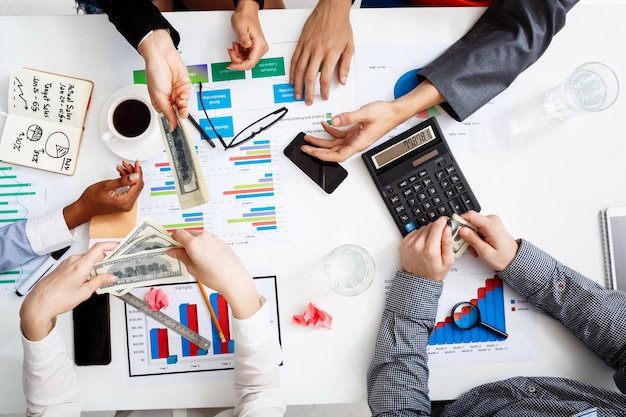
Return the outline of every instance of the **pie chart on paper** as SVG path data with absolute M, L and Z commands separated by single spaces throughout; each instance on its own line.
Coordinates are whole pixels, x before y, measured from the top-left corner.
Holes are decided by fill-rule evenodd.
M 45 148 L 46 154 L 53 158 L 61 158 L 65 156 L 69 151 L 70 142 L 66 134 L 62 132 L 56 132 L 51 134 L 48 138 L 46 142 Z

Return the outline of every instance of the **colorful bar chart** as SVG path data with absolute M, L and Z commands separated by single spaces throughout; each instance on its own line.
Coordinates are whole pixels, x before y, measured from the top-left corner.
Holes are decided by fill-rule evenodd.
M 497 275 L 492 278 L 487 279 L 484 286 L 477 289 L 477 297 L 469 301 L 477 306 L 481 316 L 482 321 L 506 333 L 504 298 L 502 280 Z M 454 324 L 452 315 L 446 317 L 443 321 L 437 322 L 429 341 L 429 345 L 437 345 L 499 341 L 504 339 L 485 329 L 478 326 L 467 330 L 462 330 Z M 457 317 L 463 320 L 471 320 L 470 314 L 469 310 L 464 312 L 467 317 Z
M 218 331 L 214 324 L 212 324 L 212 339 L 213 353 L 217 355 L 221 354 L 234 353 L 234 342 L 230 337 L 230 330 L 229 307 L 224 297 L 218 293 L 212 293 L 209 297 L 211 305 L 216 315 L 219 324 L 225 339 L 225 342 L 221 342 Z
M 151 197 L 168 196 L 175 196 L 176 194 L 175 182 L 167 176 L 163 176 L 163 181 L 157 184 L 151 185 L 149 189 L 149 194 Z M 171 168 L 169 162 L 158 162 L 154 164 L 155 170 L 160 173 L 167 174 L 171 173 Z
M 166 359 L 168 364 L 172 364 L 177 362 L 177 355 L 169 355 L 169 341 L 168 330 L 165 328 L 154 328 L 150 330 L 150 345 L 151 359 L 155 360 L 158 359 Z
M 227 219 L 228 224 L 248 224 L 258 231 L 277 230 L 277 224 L 276 207 L 272 206 L 266 206 L 262 207 L 252 207 L 242 214 L 240 218 Z
M 197 304 L 184 303 L 179 305 L 179 313 L 180 323 L 197 333 L 199 331 L 198 316 L 198 309 Z M 181 336 L 182 354 L 184 357 L 206 355 L 208 351 L 199 347 L 185 338 Z
M 255 182 L 234 185 L 232 189 L 223 192 L 223 196 L 232 196 L 237 200 L 270 197 L 274 196 L 273 173 L 263 173 L 257 178 Z
M 179 217 L 181 221 L 175 222 L 170 222 L 162 223 L 162 226 L 170 233 L 177 229 L 196 230 L 205 230 L 204 212 L 200 211 L 183 211 L 172 215 L 169 217 Z
M 32 183 L 22 181 L 18 178 L 17 174 L 12 166 L 0 166 L 0 226 L 7 223 L 11 223 L 16 221 L 26 219 L 28 212 L 27 205 L 21 201 L 29 197 L 36 196 L 37 193 Z
M 132 307 L 126 304 L 126 327 L 130 376 L 142 376 L 232 369 L 235 346 L 232 331 L 232 314 L 225 298 L 217 292 L 209 289 L 208 298 L 225 339 L 224 344 L 220 340 L 218 332 L 196 281 L 184 283 L 161 285 L 157 287 L 166 294 L 170 304 L 161 310 L 165 314 L 210 340 L 212 345 L 207 349 L 201 348 Z M 276 276 L 262 276 L 254 279 L 258 291 L 267 301 L 270 314 L 270 321 L 280 340 L 277 299 Z M 150 288 L 143 287 L 131 290 L 134 295 L 140 298 L 145 298 Z
M 236 167 L 248 166 L 255 165 L 270 164 L 272 161 L 270 145 L 270 140 L 253 140 L 237 148 L 240 155 L 229 157 L 229 161 Z

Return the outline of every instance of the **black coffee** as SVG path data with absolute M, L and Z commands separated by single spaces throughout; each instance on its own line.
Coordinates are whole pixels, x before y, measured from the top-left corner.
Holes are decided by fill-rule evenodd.
M 149 125 L 151 117 L 150 110 L 144 102 L 134 99 L 129 99 L 119 103 L 113 113 L 113 124 L 115 128 L 122 136 L 129 137 L 136 137 L 145 132 Z

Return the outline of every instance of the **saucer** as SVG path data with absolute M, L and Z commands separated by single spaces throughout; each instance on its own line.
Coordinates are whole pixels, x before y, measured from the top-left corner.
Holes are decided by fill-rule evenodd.
M 148 104 L 153 120 L 148 129 L 152 130 L 146 138 L 140 141 L 131 141 L 119 139 L 115 140 L 103 141 L 112 152 L 124 159 L 130 161 L 138 160 L 141 161 L 152 159 L 160 154 L 164 151 L 164 146 L 162 136 L 157 123 L 158 117 L 156 112 L 152 106 L 146 84 L 135 84 L 120 88 L 111 94 L 105 102 L 102 108 L 100 116 L 100 129 L 103 137 L 105 133 L 110 132 L 107 120 L 109 109 L 114 102 L 122 97 L 137 97 L 142 99 Z

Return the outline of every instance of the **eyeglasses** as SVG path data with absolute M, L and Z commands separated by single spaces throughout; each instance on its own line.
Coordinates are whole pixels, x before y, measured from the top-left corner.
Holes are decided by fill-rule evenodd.
M 264 116 L 250 124 L 235 135 L 231 141 L 227 144 L 214 126 L 205 108 L 202 98 L 202 83 L 199 83 L 199 100 L 203 111 L 215 135 L 225 149 L 234 148 L 250 140 L 263 131 L 267 130 L 283 118 L 289 110 L 285 107 L 280 108 Z M 207 141 L 213 146 L 212 142 L 209 140 Z

